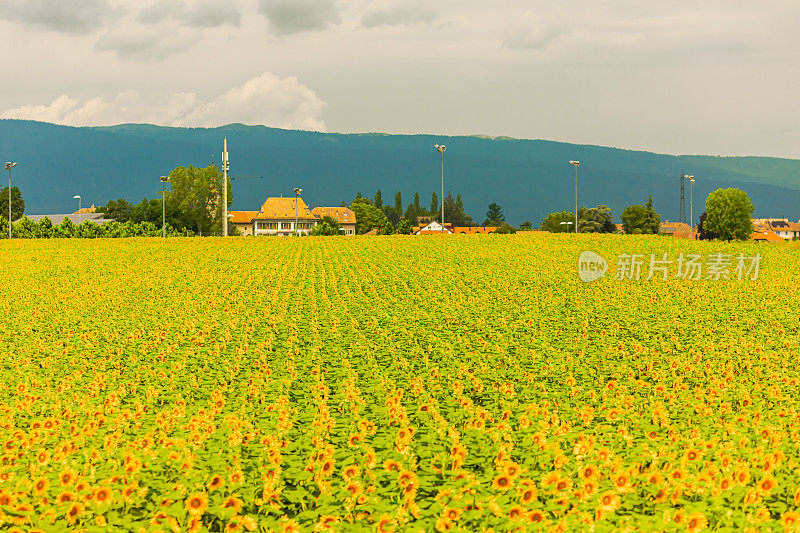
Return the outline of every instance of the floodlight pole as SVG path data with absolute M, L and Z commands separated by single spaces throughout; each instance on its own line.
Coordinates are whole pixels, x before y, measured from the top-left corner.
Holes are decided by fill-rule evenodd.
M 222 204 L 223 208 L 222 219 L 223 230 L 222 234 L 224 238 L 228 236 L 228 217 L 227 215 L 228 211 L 227 198 L 227 183 L 229 167 L 229 158 L 227 148 L 227 140 L 225 137 L 224 142 L 224 147 L 222 157 L 223 183 L 223 198 Z
M 578 177 L 578 168 L 581 162 L 577 161 L 569 161 L 575 168 L 575 233 L 578 234 L 578 187 L 577 183 Z
M 73 199 L 78 199 L 79 203 L 78 218 L 79 216 L 79 224 L 81 223 L 83 219 L 81 211 L 82 209 L 82 198 L 80 195 L 77 195 L 73 196 Z
M 165 184 L 170 180 L 169 176 L 163 176 L 159 179 L 162 183 L 162 238 L 166 238 L 165 229 Z
M 693 186 L 695 179 L 693 175 L 689 176 L 690 184 L 690 240 L 694 240 L 693 234 L 693 230 L 694 226 L 693 221 Z
M 441 154 L 441 214 L 441 220 L 442 234 L 446 233 L 445 232 L 444 207 L 444 188 L 443 184 L 444 180 L 444 153 L 446 150 L 446 146 L 437 144 L 435 147 L 437 151 Z
M 298 229 L 298 209 L 299 197 L 303 189 L 299 188 L 293 188 L 296 195 L 295 204 L 295 223 L 294 230 L 295 236 L 299 236 Z
M 5 162 L 5 169 L 8 170 L 9 175 L 8 200 L 8 209 L 9 217 L 8 215 L 9 233 L 9 239 L 13 238 L 12 237 L 12 212 L 11 208 L 12 204 L 11 187 L 11 169 L 19 164 L 15 162 Z

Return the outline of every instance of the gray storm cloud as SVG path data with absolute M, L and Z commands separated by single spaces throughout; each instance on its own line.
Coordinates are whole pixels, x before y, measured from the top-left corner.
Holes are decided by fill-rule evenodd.
M 104 24 L 118 12 L 107 0 L 63 0 L 55 2 L 47 0 L 0 0 L 0 18 L 6 20 L 44 29 L 69 33 L 85 34 L 100 30 Z
M 273 31 L 279 35 L 310 31 L 321 30 L 333 25 L 341 24 L 341 16 L 334 0 L 259 0 L 259 12 L 267 18 Z
M 198 0 L 192 3 L 188 3 L 180 0 L 159 0 L 143 8 L 140 12 L 136 20 L 143 24 L 159 24 L 167 20 L 174 21 L 187 26 L 198 28 L 210 28 L 228 25 L 236 27 L 240 26 L 242 17 L 242 10 L 239 2 L 228 0 Z
M 395 6 L 395 7 L 372 9 L 365 12 L 361 19 L 362 25 L 367 28 L 373 28 L 381 26 L 408 25 L 423 23 L 430 23 L 434 21 L 438 18 L 438 14 L 435 9 L 427 7 L 419 7 Z

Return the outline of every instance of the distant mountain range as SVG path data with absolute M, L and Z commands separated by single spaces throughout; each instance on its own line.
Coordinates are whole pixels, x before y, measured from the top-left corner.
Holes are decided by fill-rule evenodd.
M 223 138 L 227 136 L 233 177 L 234 210 L 257 210 L 267 196 L 292 195 L 292 188 L 301 186 L 308 205 L 338 205 L 343 201 L 350 202 L 358 192 L 370 197 L 381 187 L 384 203 L 393 204 L 396 191 L 402 192 L 404 206 L 412 201 L 414 192 L 420 192 L 422 205 L 429 206 L 432 192 L 440 190 L 440 158 L 433 144 L 445 144 L 445 191 L 461 194 L 466 209 L 478 223 L 483 220 L 489 203 L 498 202 L 512 225 L 528 220 L 537 225 L 548 212 L 574 209 L 574 172 L 568 160 L 579 160 L 579 203 L 583 206 L 610 205 L 617 221 L 624 206 L 644 202 L 650 194 L 663 219 L 678 220 L 681 171 L 696 175 L 694 221 L 702 213 L 707 195 L 717 188 L 738 187 L 747 191 L 755 204 L 757 216 L 800 218 L 800 161 L 762 157 L 675 156 L 595 146 L 501 137 L 363 134 L 327 134 L 234 124 L 214 129 L 171 128 L 143 125 L 77 128 L 25 121 L 1 120 L 0 125 L 0 159 L 19 162 L 12 175 L 13 185 L 20 186 L 29 214 L 63 213 L 77 210 L 75 194 L 81 194 L 84 206 L 124 197 L 137 204 L 144 197 L 157 197 L 161 187 L 159 178 L 177 166 L 193 164 L 203 166 L 219 161 Z M 686 212 L 689 216 L 689 190 L 687 182 Z

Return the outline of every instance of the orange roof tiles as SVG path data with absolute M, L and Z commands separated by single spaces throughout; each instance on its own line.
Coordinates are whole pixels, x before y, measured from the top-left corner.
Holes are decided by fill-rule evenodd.
M 751 235 L 750 240 L 756 241 L 777 242 L 783 242 L 786 240 L 782 237 L 781 237 L 772 231 L 756 231 Z
M 452 229 L 455 234 L 488 234 L 496 231 L 499 227 L 487 227 L 477 226 L 475 227 L 456 227 Z
M 243 224 L 252 223 L 254 218 L 260 212 L 256 211 L 229 211 L 229 215 L 232 215 L 231 222 L 235 224 Z
M 293 219 L 297 216 L 300 219 L 313 219 L 315 218 L 302 198 L 297 198 L 270 197 L 265 201 L 260 210 L 254 218 L 260 220 Z M 295 211 L 295 201 L 297 208 Z
M 320 217 L 327 216 L 336 219 L 341 224 L 356 224 L 356 216 L 353 211 L 346 207 L 316 207 L 311 211 L 313 215 Z

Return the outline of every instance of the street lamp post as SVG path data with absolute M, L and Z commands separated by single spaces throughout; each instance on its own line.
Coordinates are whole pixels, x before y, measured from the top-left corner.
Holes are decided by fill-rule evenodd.
M 687 176 L 690 181 L 690 239 L 694 239 L 693 232 L 694 225 L 693 220 L 693 186 L 695 179 L 693 175 Z
M 302 188 L 294 188 L 294 191 L 296 195 L 295 206 L 295 224 L 294 228 L 295 232 L 295 236 L 298 236 L 298 205 L 299 197 L 303 190 Z
M 436 144 L 435 148 L 441 155 L 441 217 L 442 235 L 445 231 L 444 208 L 444 188 L 443 184 L 444 178 L 444 153 L 446 149 L 446 145 L 440 145 Z
M 162 183 L 162 238 L 166 238 L 165 231 L 165 185 L 170 180 L 169 176 L 163 176 L 159 178 Z
M 79 220 L 81 223 L 82 221 L 81 205 L 82 199 L 80 195 L 76 195 L 72 197 L 74 198 L 72 199 L 78 199 L 79 203 L 79 208 L 78 212 Z
M 12 237 L 12 221 L 11 208 L 12 204 L 11 199 L 11 169 L 15 167 L 19 163 L 13 162 L 5 162 L 5 168 L 9 174 L 9 187 L 8 189 L 9 193 L 8 204 L 9 214 L 8 218 L 9 230 L 9 239 L 13 238 Z
M 578 190 L 577 186 L 578 170 L 580 163 L 579 161 L 569 161 L 574 166 L 575 170 L 575 233 L 578 234 Z
M 227 189 L 228 173 L 230 166 L 229 161 L 229 157 L 227 149 L 227 140 L 225 137 L 224 141 L 224 145 L 222 157 L 223 183 L 223 193 L 222 204 L 223 208 L 222 219 L 223 231 L 222 233 L 223 237 L 228 237 L 228 212 L 227 197 L 228 193 Z

